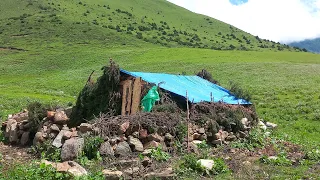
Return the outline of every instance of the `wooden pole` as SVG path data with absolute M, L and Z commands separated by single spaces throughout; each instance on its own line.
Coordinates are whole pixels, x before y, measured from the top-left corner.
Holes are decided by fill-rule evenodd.
M 189 104 L 188 95 L 188 91 L 186 91 L 186 96 L 187 110 L 187 152 L 189 153 L 190 152 L 189 143 L 189 118 L 190 120 L 189 111 L 189 106 L 188 102 Z

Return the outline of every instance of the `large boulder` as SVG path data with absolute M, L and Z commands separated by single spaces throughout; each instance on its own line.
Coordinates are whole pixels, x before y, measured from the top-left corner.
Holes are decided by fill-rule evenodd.
M 135 138 L 131 136 L 128 137 L 128 142 L 130 146 L 132 146 L 134 151 L 143 152 L 144 148 L 143 149 L 143 144 L 141 142 L 138 138 Z
M 108 141 L 103 143 L 102 143 L 99 149 L 99 151 L 100 155 L 109 156 L 114 156 L 114 151 L 112 147 Z
M 61 157 L 62 161 L 72 160 L 75 159 L 80 156 L 84 146 L 84 139 L 82 138 L 73 138 L 66 140 L 62 147 L 61 153 Z
M 124 141 L 122 142 L 121 142 L 116 146 L 115 151 L 115 155 L 120 156 L 126 156 L 132 152 L 130 147 L 128 143 Z

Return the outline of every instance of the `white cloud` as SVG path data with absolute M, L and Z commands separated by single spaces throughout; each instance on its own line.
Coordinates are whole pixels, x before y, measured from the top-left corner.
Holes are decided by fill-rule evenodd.
M 233 5 L 227 0 L 169 0 L 169 1 L 186 8 L 197 13 L 204 14 L 233 25 L 241 29 L 254 35 L 257 35 L 262 38 L 288 43 L 289 42 L 320 37 L 320 0 L 250 0 L 246 3 L 241 5 Z

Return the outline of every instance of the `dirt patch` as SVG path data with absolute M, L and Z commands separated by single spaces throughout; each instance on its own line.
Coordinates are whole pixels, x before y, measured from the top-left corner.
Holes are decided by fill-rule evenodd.
M 31 149 L 29 148 L 31 147 L 21 147 L 17 146 L 7 145 L 1 142 L 0 143 L 0 152 L 2 156 L 2 159 L 0 159 L 0 166 L 4 166 L 3 171 L 5 171 L 12 165 L 16 163 L 21 163 L 25 164 L 32 161 L 35 157 L 31 154 L 29 153 Z
M 27 51 L 27 50 L 19 48 L 11 47 L 0 47 L 0 51 Z

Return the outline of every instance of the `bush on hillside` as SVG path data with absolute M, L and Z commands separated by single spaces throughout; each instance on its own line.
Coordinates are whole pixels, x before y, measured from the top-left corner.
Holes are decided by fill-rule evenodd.
M 94 118 L 94 116 L 98 116 L 102 111 L 102 113 L 111 112 L 115 114 L 120 114 L 121 110 L 121 98 L 119 86 L 120 80 L 120 70 L 118 65 L 111 60 L 109 66 L 105 66 L 102 68 L 103 72 L 102 76 L 98 78 L 97 83 L 92 83 L 89 78 L 87 83 L 80 93 L 77 99 L 76 105 L 73 109 L 72 114 L 70 118 L 69 125 L 74 126 L 78 125 L 85 121 L 85 120 L 89 120 Z

